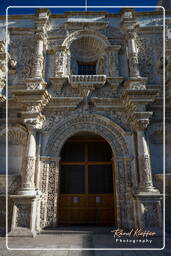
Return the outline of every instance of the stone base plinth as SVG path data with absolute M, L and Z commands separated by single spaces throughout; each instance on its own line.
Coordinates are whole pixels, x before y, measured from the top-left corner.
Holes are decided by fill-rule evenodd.
M 28 228 L 16 227 L 16 228 L 10 231 L 8 235 L 10 237 L 21 237 L 19 236 L 24 237 L 35 237 L 36 235 L 36 231 L 32 231 Z
M 37 196 L 21 195 L 13 195 L 9 197 L 14 201 L 13 210 L 12 220 L 11 231 L 9 234 L 9 236 L 20 236 L 35 237 L 36 235 L 36 221 L 37 201 Z
M 150 192 L 140 192 L 137 194 L 137 198 L 139 205 L 139 225 L 144 228 L 157 227 L 162 227 L 162 213 L 161 208 L 162 210 L 161 203 L 162 196 L 159 191 L 152 191 Z

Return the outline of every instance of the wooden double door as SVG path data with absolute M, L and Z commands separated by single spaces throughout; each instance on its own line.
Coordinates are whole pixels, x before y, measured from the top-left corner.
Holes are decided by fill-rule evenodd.
M 109 145 L 105 140 L 89 139 L 83 138 L 85 139 L 70 139 L 64 146 L 61 153 L 60 174 L 60 195 L 58 208 L 59 224 L 65 225 L 68 224 L 79 224 L 107 225 L 105 224 L 111 225 L 115 224 L 114 195 L 114 175 L 111 149 Z

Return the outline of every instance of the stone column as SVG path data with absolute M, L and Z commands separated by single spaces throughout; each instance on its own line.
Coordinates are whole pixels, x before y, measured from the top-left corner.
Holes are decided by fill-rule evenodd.
M 137 130 L 137 135 L 138 153 L 139 170 L 140 178 L 139 191 L 144 192 L 152 191 L 156 191 L 156 190 L 153 185 L 152 178 L 151 167 L 149 150 L 146 139 L 144 129 L 145 129 L 142 125 L 138 131 Z
M 142 121 L 142 122 L 137 132 L 138 155 L 140 181 L 137 193 L 138 219 L 139 217 L 138 223 L 139 221 L 139 228 L 154 227 L 161 227 L 162 223 L 161 214 L 161 195 L 159 191 L 160 190 L 155 189 L 153 185 L 150 161 L 150 156 L 147 141 L 145 136 L 144 129 L 147 127 L 142 124 L 147 123 Z
M 19 194 L 22 195 L 34 195 L 36 194 L 34 181 L 35 171 L 36 150 L 36 131 L 31 127 L 29 127 L 28 132 L 28 139 L 27 144 L 26 155 L 24 161 L 23 169 L 22 184 L 20 191 L 19 189 Z
M 41 32 L 36 32 L 35 35 L 34 40 L 35 38 L 35 55 L 33 61 L 32 78 L 37 78 L 41 79 L 43 75 L 42 73 L 43 71 L 43 67 L 44 59 L 43 52 L 44 38 L 44 34 Z

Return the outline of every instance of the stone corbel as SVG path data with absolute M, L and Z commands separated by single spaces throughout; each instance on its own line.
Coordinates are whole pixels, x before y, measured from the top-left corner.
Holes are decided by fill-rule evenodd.
M 116 93 L 119 86 L 122 82 L 124 79 L 123 77 L 109 77 L 108 76 L 107 81 L 110 85 L 113 92 Z
M 132 77 L 130 78 L 124 82 L 124 86 L 126 89 L 133 90 L 146 90 L 146 86 L 147 78 L 141 77 L 137 78 L 139 77 Z
M 49 78 L 50 82 L 51 82 L 51 86 L 50 87 L 52 90 L 56 95 L 60 94 L 62 88 L 67 80 L 67 78 L 65 77 L 51 77 L 53 78 Z
M 46 88 L 47 84 L 45 81 L 40 78 L 29 78 L 25 80 L 26 88 L 26 90 L 44 90 Z

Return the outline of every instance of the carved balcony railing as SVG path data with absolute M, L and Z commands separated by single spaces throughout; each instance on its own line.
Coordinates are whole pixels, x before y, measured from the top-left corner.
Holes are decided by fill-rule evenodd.
M 104 85 L 106 81 L 106 75 L 70 75 L 69 78 L 69 82 L 73 88 L 82 88 L 84 89 L 95 90 L 93 89 L 98 88 Z

